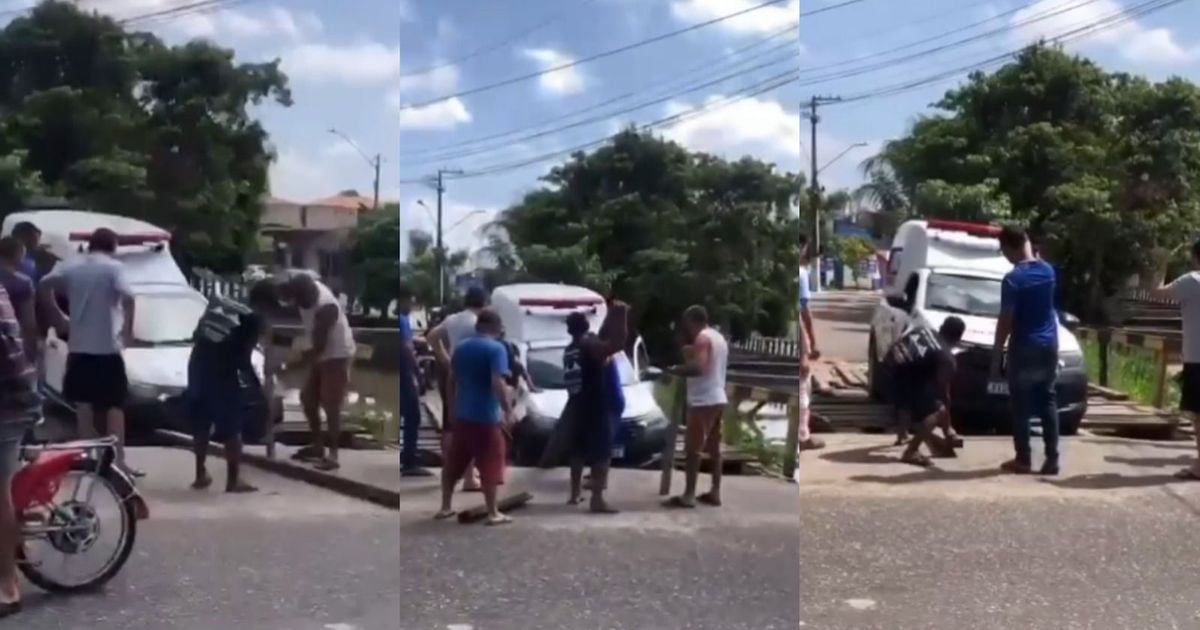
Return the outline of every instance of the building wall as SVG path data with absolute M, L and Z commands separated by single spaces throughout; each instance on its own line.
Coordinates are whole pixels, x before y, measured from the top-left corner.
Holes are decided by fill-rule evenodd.
M 273 225 L 299 229 L 328 230 L 336 230 L 352 228 L 357 225 L 358 212 L 329 206 L 292 204 L 288 203 L 267 203 L 261 221 L 265 225 Z

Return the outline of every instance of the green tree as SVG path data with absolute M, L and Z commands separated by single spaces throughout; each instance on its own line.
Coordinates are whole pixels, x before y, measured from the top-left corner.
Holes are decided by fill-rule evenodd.
M 756 330 L 767 335 L 784 333 L 793 311 L 798 260 L 796 246 L 800 225 L 795 209 L 798 177 L 748 157 L 734 162 L 685 150 L 683 146 L 628 129 L 591 154 L 579 153 L 541 178 L 549 186 L 527 194 L 522 201 L 502 212 L 493 227 L 502 232 L 526 278 L 579 284 L 619 296 L 633 304 L 638 328 L 655 354 L 670 352 L 673 325 L 685 307 L 696 302 L 708 306 L 711 317 L 736 339 Z
M 1159 274 L 1200 217 L 1196 190 L 1200 183 L 1200 92 L 1193 83 L 1177 78 L 1158 83 L 1120 73 L 1109 73 L 1090 61 L 1041 45 L 1028 48 L 1013 62 L 990 74 L 976 73 L 935 105 L 940 111 L 917 121 L 906 136 L 887 144 L 874 163 L 887 168 L 917 216 L 1010 221 L 1027 225 L 1058 269 L 1066 305 L 1092 318 L 1103 317 L 1103 304 L 1130 276 L 1154 267 Z M 1130 251 L 1148 252 L 1151 256 L 1129 256 Z
M 234 63 L 233 52 L 203 40 L 170 47 L 151 34 L 127 31 L 111 18 L 83 12 L 68 2 L 48 1 L 9 23 L 0 33 L 0 150 L 10 158 L 0 168 L 0 212 L 11 212 L 32 195 L 47 194 L 70 199 L 89 209 L 146 219 L 174 232 L 176 252 L 190 262 L 222 271 L 240 268 L 243 253 L 253 245 L 268 185 L 267 172 L 271 156 L 265 131 L 247 110 L 269 99 L 285 106 L 292 104 L 286 80 L 277 63 Z

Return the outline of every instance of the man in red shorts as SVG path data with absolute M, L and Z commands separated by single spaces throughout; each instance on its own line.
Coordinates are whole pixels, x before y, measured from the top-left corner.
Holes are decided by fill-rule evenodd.
M 498 339 L 502 331 L 501 319 L 493 310 L 481 309 L 476 319 L 475 335 L 461 342 L 454 351 L 451 360 L 453 379 L 450 385 L 454 412 L 454 418 L 447 458 L 442 471 L 442 505 L 435 518 L 440 520 L 453 516 L 452 499 L 456 483 L 464 474 L 473 460 L 478 470 L 488 515 L 486 525 L 510 524 L 511 518 L 500 512 L 497 506 L 497 488 L 503 479 L 506 452 L 503 426 L 512 422 L 512 410 L 507 390 L 507 379 L 510 375 L 507 349 Z

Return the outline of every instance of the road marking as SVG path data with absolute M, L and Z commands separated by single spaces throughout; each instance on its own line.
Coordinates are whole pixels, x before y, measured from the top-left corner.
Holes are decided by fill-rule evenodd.
M 334 623 L 330 624 L 327 624 L 324 626 L 326 630 L 359 630 L 358 626 L 350 624 L 344 623 Z
M 474 630 L 474 626 L 467 624 L 451 624 L 447 626 L 447 630 Z
M 876 607 L 876 601 L 869 599 L 848 599 L 843 601 L 848 605 L 856 610 L 864 611 L 872 609 Z

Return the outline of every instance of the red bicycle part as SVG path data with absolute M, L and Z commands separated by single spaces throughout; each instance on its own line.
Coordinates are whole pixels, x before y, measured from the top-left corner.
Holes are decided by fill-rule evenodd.
M 17 471 L 12 480 L 12 495 L 16 511 L 20 513 L 34 506 L 47 504 L 52 501 L 58 490 L 62 479 L 69 471 L 74 463 L 87 455 L 84 450 L 64 450 L 39 453 L 35 460 Z

